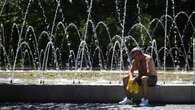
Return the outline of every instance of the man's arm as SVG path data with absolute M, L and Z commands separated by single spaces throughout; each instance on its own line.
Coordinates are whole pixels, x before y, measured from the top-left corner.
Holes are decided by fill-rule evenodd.
M 150 71 L 150 66 L 149 68 L 150 64 L 149 63 L 151 62 L 152 58 L 150 55 L 146 60 L 146 73 L 148 74 Z
M 134 74 L 134 69 L 133 71 L 132 67 L 129 67 L 128 74 L 130 78 L 133 78 Z
M 131 67 L 129 67 L 129 69 L 128 73 L 130 78 L 133 78 L 134 76 L 134 70 L 138 69 L 137 68 L 135 60 L 133 60 L 132 63 Z

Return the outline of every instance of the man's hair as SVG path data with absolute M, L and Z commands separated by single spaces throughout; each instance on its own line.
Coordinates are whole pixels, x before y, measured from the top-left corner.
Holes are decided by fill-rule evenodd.
M 142 54 L 143 53 L 141 48 L 137 47 L 135 47 L 131 50 L 130 55 L 132 55 L 136 52 L 138 52 Z

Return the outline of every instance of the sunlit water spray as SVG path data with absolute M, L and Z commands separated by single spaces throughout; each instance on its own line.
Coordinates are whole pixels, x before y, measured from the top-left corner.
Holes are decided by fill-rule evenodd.
M 128 0 L 126 0 L 121 3 L 121 1 L 115 0 L 115 10 L 118 24 L 121 29 L 120 34 L 111 36 L 109 26 L 103 21 L 94 22 L 92 18 L 93 18 L 92 12 L 93 8 L 94 0 L 86 0 L 84 1 L 87 8 L 87 15 L 85 20 L 85 24 L 82 31 L 80 31 L 78 26 L 73 23 L 66 23 L 66 19 L 64 16 L 62 8 L 63 5 L 60 0 L 56 0 L 55 12 L 53 18 L 53 22 L 49 24 L 45 8 L 39 0 L 38 5 L 42 14 L 44 25 L 45 23 L 46 30 L 42 30 L 40 35 L 37 36 L 33 26 L 28 25 L 27 21 L 30 14 L 31 4 L 37 1 L 29 0 L 25 10 L 21 27 L 19 27 L 17 23 L 14 22 L 11 30 L 11 37 L 4 34 L 5 31 L 3 22 L 0 26 L 0 49 L 3 57 L 0 57 L 0 64 L 3 65 L 0 70 L 13 71 L 10 76 L 10 82 L 13 83 L 15 72 L 19 69 L 18 65 L 21 59 L 22 64 L 20 69 L 24 70 L 28 62 L 30 66 L 30 70 L 37 70 L 42 73 L 41 80 L 44 80 L 44 72 L 52 69 L 56 71 L 65 70 L 88 70 L 90 71 L 97 68 L 101 71 L 108 70 L 118 70 L 122 71 L 126 69 L 126 66 L 130 65 L 131 60 L 129 44 L 139 47 L 147 44 L 148 46 L 144 48 L 144 52 L 145 52 L 155 57 L 154 58 L 157 68 L 163 69 L 166 77 L 167 61 L 171 62 L 173 68 L 177 73 L 180 70 L 185 71 L 190 68 L 190 62 L 192 55 L 194 60 L 194 39 L 190 38 L 192 43 L 187 46 L 190 48 L 185 48 L 185 44 L 183 40 L 186 36 L 185 33 L 189 28 L 193 30 L 193 37 L 195 33 L 195 28 L 193 20 L 192 20 L 195 15 L 195 11 L 189 15 L 183 11 L 177 12 L 175 10 L 175 0 L 166 0 L 165 9 L 165 14 L 158 18 L 152 19 L 149 23 L 149 28 L 148 28 L 142 24 L 142 15 L 140 4 L 141 0 L 137 0 L 136 6 L 137 10 L 137 22 L 127 30 L 125 26 L 126 22 Z M 158 41 L 153 35 L 158 28 L 161 28 L 164 33 L 164 47 L 158 47 Z M 15 53 L 14 51 L 13 44 L 7 49 L 5 45 L 5 37 L 9 37 L 12 39 L 18 36 L 18 43 Z M 105 47 L 101 46 L 102 41 L 97 32 L 102 27 L 106 32 L 108 36 L 103 36 L 108 40 Z M 177 19 L 183 16 L 188 19 L 185 24 L 184 29 L 180 30 L 177 24 Z M 8 1 L 4 0 L 0 12 L 0 17 L 4 12 L 5 6 Z M 62 33 L 61 42 L 57 44 L 59 30 Z M 76 38 L 74 42 L 70 39 L 74 36 L 71 36 L 70 31 L 74 31 Z M 169 5 L 172 5 L 172 15 L 168 14 Z M 139 40 L 133 33 L 138 29 L 140 33 L 136 33 L 140 38 Z M 46 42 L 45 48 L 39 46 L 40 44 Z M 88 43 L 89 38 L 93 44 L 92 48 Z M 70 4 L 74 4 L 75 1 L 69 0 Z M 65 54 L 66 52 L 66 59 L 62 59 Z M 76 51 L 71 47 L 76 46 Z M 91 31 L 92 36 L 88 36 Z M 171 40 L 173 36 L 175 41 Z M 193 59 L 193 67 L 195 64 Z M 125 55 L 128 58 L 124 58 Z M 186 64 L 183 66 L 180 64 Z M 120 7 L 122 3 L 122 7 Z

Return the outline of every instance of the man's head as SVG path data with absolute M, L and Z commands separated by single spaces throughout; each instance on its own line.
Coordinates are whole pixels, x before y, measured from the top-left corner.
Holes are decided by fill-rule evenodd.
M 136 59 L 136 60 L 140 58 L 141 55 L 143 55 L 143 53 L 141 49 L 142 48 L 136 47 L 131 50 L 131 55 L 132 59 Z

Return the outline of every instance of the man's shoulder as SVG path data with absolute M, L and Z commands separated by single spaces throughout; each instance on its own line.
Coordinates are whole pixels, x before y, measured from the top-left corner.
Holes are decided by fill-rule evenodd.
M 149 60 L 152 59 L 152 56 L 148 54 L 143 54 L 147 57 L 145 58 Z

